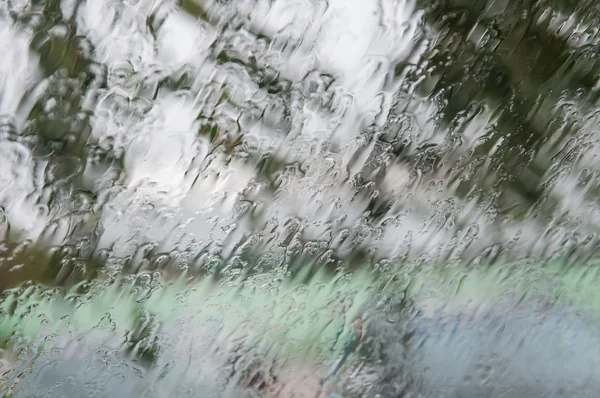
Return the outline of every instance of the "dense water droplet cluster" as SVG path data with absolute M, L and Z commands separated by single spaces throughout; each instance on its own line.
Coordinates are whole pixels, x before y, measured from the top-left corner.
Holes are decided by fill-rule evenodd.
M 346 397 L 447 396 L 584 396 L 600 383 L 592 370 L 600 360 L 597 321 L 600 298 L 597 292 L 600 209 L 598 201 L 598 55 L 600 7 L 593 1 L 534 0 L 292 0 L 6 0 L 0 6 L 0 396 L 217 396 L 342 396 Z

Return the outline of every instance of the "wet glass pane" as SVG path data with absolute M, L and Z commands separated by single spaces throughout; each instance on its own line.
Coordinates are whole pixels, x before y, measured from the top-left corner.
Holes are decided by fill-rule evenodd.
M 0 397 L 344 397 L 592 397 L 600 395 L 600 257 L 600 107 L 600 4 L 585 0 L 3 0 L 0 11 Z

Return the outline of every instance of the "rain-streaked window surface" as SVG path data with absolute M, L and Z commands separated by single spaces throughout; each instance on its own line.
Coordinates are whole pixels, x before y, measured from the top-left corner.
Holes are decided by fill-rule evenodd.
M 0 0 L 0 397 L 174 397 L 447 398 L 599 397 L 600 383 L 600 3 L 587 0 Z

